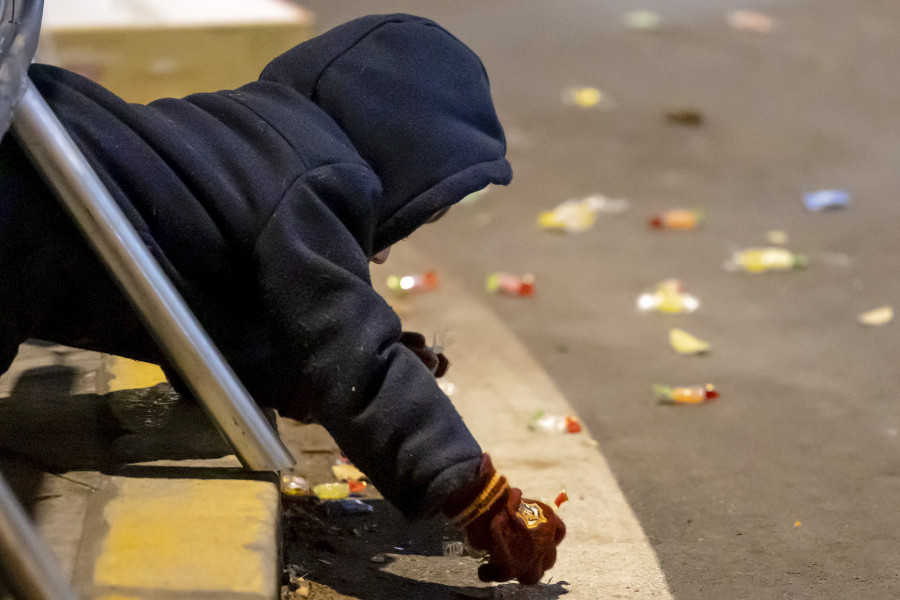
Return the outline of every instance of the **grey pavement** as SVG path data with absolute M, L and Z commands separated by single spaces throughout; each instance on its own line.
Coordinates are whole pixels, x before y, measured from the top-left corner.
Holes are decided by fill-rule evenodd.
M 895 509 L 900 477 L 896 323 L 865 329 L 855 321 L 859 312 L 898 301 L 898 211 L 900 126 L 895 116 L 900 99 L 898 5 L 877 0 L 749 2 L 577 1 L 565 3 L 394 1 L 332 3 L 314 0 L 301 3 L 316 12 L 319 30 L 367 13 L 405 11 L 436 19 L 477 51 L 488 69 L 499 114 L 507 130 L 515 180 L 508 188 L 492 189 L 476 203 L 458 208 L 411 238 L 414 254 L 429 258 L 465 296 L 486 303 L 527 349 L 527 355 L 582 418 L 606 460 L 576 470 L 586 483 L 604 477 L 607 462 L 625 497 L 608 484 L 596 490 L 596 503 L 623 505 L 635 518 L 622 542 L 644 538 L 632 527 L 639 523 L 650 545 L 640 551 L 652 568 L 656 557 L 667 588 L 594 589 L 597 599 L 671 593 L 675 600 L 717 598 L 885 599 L 900 596 L 900 519 Z M 615 218 L 602 216 L 594 230 L 566 237 L 537 230 L 536 215 L 566 199 L 596 193 L 631 199 L 631 211 Z M 758 275 L 725 272 L 721 263 L 736 249 L 763 244 L 770 229 L 787 231 L 790 246 L 811 256 L 804 272 Z M 666 277 L 678 277 L 703 304 L 692 316 L 640 314 L 633 305 L 638 294 Z M 562 561 L 558 572 L 612 581 L 629 570 L 591 544 L 570 542 L 566 551 L 582 553 Z M 649 392 L 653 383 L 689 384 L 714 382 L 723 395 L 717 403 L 696 407 L 660 406 Z M 484 276 L 495 270 L 536 273 L 537 296 L 530 300 L 485 296 Z M 658 210 L 701 205 L 709 215 L 705 228 L 695 232 L 650 232 L 645 219 Z M 727 11 L 744 6 L 766 11 L 780 26 L 769 36 L 735 31 L 726 22 Z M 561 105 L 560 92 L 570 85 L 596 85 L 615 102 L 611 110 L 587 110 Z M 821 188 L 847 188 L 854 200 L 842 211 L 809 214 L 802 206 L 803 192 Z M 667 345 L 666 334 L 675 325 L 713 344 L 709 356 L 679 357 Z M 656 7 L 664 19 L 659 32 L 631 32 L 621 25 L 625 10 Z M 701 127 L 674 126 L 663 117 L 667 110 L 699 110 L 705 118 Z M 551 594 L 586 598 L 589 585 L 553 586 Z M 461 342 L 448 351 L 464 362 L 472 347 Z M 515 407 L 518 387 L 493 390 Z M 392 272 L 390 262 L 372 270 L 376 280 Z M 453 590 L 423 586 L 434 598 Z M 603 513 L 590 526 L 604 527 Z M 415 323 L 415 304 L 406 318 Z
M 316 12 L 320 30 L 368 12 L 408 11 L 435 19 L 475 49 L 485 62 L 501 120 L 506 127 L 515 177 L 511 187 L 491 190 L 476 204 L 460 207 L 410 240 L 475 295 L 483 293 L 484 274 L 497 270 L 536 274 L 537 295 L 531 302 L 491 297 L 487 301 L 523 342 L 589 426 L 655 550 L 675 598 L 892 598 L 900 596 L 900 517 L 895 509 L 900 488 L 900 452 L 896 323 L 868 329 L 855 322 L 859 312 L 898 301 L 900 153 L 900 36 L 897 31 L 900 4 L 880 1 L 668 2 L 326 2 L 306 2 Z M 617 218 L 603 217 L 594 229 L 577 236 L 550 235 L 535 228 L 536 215 L 564 200 L 596 193 L 631 199 L 633 210 Z M 753 276 L 723 271 L 721 264 L 735 249 L 764 245 L 769 230 L 785 230 L 790 247 L 811 256 L 807 271 Z M 633 306 L 638 293 L 667 277 L 677 277 L 703 304 L 692 316 L 639 314 Z M 653 383 L 689 384 L 715 382 L 722 394 L 717 404 L 693 408 L 658 406 L 649 391 Z M 706 208 L 707 227 L 692 233 L 649 232 L 645 219 L 655 211 L 678 206 Z M 570 85 L 595 85 L 616 103 L 612 111 L 588 111 L 560 104 L 560 92 Z M 769 36 L 735 31 L 725 21 L 729 10 L 746 7 L 763 10 L 778 22 Z M 822 188 L 847 189 L 853 201 L 844 211 L 809 213 L 803 206 L 803 193 Z M 675 325 L 713 343 L 709 356 L 681 357 L 668 348 L 666 334 Z M 621 24 L 624 11 L 639 8 L 659 9 L 663 27 L 656 33 L 629 31 Z M 701 111 L 705 121 L 699 128 L 667 124 L 665 111 L 686 108 Z
M 33 521 L 39 535 L 57 562 L 53 566 L 82 598 L 101 600 L 128 598 L 133 600 L 210 598 L 271 600 L 277 595 L 280 572 L 280 499 L 275 474 L 246 472 L 199 405 L 179 397 L 167 383 L 131 390 L 119 383 L 110 391 L 110 356 L 44 343 L 25 343 L 9 371 L 0 378 L 0 471 Z

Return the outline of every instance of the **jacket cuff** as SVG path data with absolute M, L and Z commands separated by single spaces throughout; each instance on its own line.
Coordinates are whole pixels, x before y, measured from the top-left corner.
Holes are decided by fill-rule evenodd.
M 441 509 L 454 525 L 464 528 L 479 517 L 488 512 L 509 487 L 506 477 L 498 473 L 492 464 L 490 456 L 484 452 L 480 466 L 477 482 L 456 494 L 445 503 Z

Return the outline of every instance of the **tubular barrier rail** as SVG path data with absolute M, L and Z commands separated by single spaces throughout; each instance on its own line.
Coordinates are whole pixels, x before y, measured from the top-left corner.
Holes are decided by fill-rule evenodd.
M 277 471 L 291 467 L 295 461 L 179 294 L 53 112 L 26 75 L 38 43 L 44 0 L 0 0 L 0 138 L 9 129 L 56 193 L 61 202 L 136 309 L 153 336 L 233 448 L 239 460 L 248 470 Z M 34 531 L 29 520 L 4 481 L 0 477 L 0 570 L 9 580 L 10 591 L 23 600 L 75 600 L 75 596 L 61 579 L 52 555 Z

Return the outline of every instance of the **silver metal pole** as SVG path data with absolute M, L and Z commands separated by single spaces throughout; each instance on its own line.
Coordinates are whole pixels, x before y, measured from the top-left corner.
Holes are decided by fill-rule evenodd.
M 28 70 L 34 56 L 38 42 L 43 10 L 43 0 L 0 0 L 0 139 L 5 134 L 10 124 L 15 107 L 25 90 Z
M 39 170 L 54 188 L 61 201 L 143 318 L 150 330 L 234 449 L 245 468 L 262 471 L 275 471 L 291 467 L 295 463 L 290 454 L 160 267 L 34 84 L 30 80 L 13 116 L 12 131 Z
M 35 531 L 31 521 L 4 480 L 0 475 L 0 558 L 0 571 L 4 576 L 3 583 L 17 600 L 79 600 L 60 571 L 56 558 Z

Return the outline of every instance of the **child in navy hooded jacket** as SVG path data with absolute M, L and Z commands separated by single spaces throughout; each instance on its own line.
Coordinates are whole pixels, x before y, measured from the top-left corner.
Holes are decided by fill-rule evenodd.
M 319 421 L 390 502 L 412 518 L 442 510 L 493 556 L 480 572 L 482 578 L 535 583 L 552 564 L 565 528 L 547 505 L 526 500 L 495 471 L 428 369 L 401 341 L 401 321 L 370 284 L 368 261 L 471 192 L 511 180 L 503 133 L 491 101 L 487 77 L 477 56 L 435 23 L 405 14 L 358 18 L 298 46 L 270 62 L 258 80 L 235 90 L 154 101 L 147 105 L 129 104 L 81 76 L 46 65 L 32 65 L 29 75 L 256 401 L 290 418 Z M 0 372 L 8 368 L 21 342 L 33 338 L 167 364 L 132 310 L 10 135 L 0 143 Z

